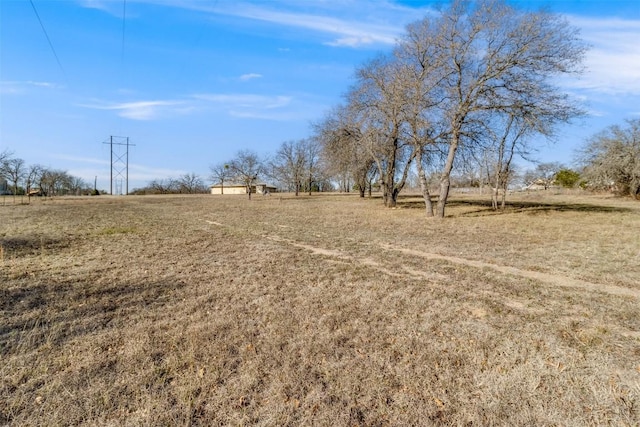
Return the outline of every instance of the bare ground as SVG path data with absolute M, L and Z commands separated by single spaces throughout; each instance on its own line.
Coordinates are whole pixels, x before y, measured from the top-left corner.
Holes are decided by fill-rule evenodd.
M 362 200 L 350 196 L 264 197 L 251 202 L 233 196 L 66 199 L 0 207 L 4 220 L 0 228 L 0 424 L 17 425 L 530 425 L 639 425 L 640 417 L 640 206 L 634 202 L 596 197 L 523 195 L 504 213 L 491 213 L 482 197 L 457 197 L 445 222 L 424 219 L 418 198 L 403 198 L 399 210 L 383 210 L 379 200 Z

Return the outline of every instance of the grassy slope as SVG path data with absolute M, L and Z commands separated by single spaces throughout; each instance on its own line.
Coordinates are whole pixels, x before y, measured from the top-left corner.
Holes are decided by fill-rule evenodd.
M 425 220 L 418 199 L 404 198 L 398 210 L 384 210 L 378 201 L 339 196 L 245 198 L 206 196 L 72 199 L 2 207 L 0 297 L 0 424 L 27 425 L 93 424 L 212 425 L 435 425 L 488 424 L 521 425 L 640 424 L 640 208 L 637 203 L 588 198 L 524 196 L 504 214 L 489 213 L 483 201 L 457 198 L 446 221 Z M 559 280 L 554 285 L 526 274 L 539 271 Z M 492 265 L 513 267 L 512 274 L 494 269 Z M 603 286 L 598 292 L 581 284 Z

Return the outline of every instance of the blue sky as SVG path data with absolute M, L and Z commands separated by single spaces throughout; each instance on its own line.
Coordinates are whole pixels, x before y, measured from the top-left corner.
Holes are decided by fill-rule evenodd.
M 28 162 L 65 170 L 90 182 L 97 176 L 99 188 L 109 189 L 109 146 L 102 144 L 111 135 L 128 136 L 133 145 L 129 152 L 129 189 L 145 185 L 150 180 L 194 172 L 206 177 L 210 165 L 230 159 L 240 149 L 249 148 L 263 155 L 272 154 L 283 141 L 303 138 L 311 134 L 310 123 L 320 119 L 326 110 L 338 103 L 352 81 L 353 69 L 380 52 L 390 50 L 405 25 L 435 11 L 433 6 L 443 1 L 281 0 L 235 1 L 217 0 L 32 0 L 56 54 L 52 50 L 29 0 L 0 0 L 0 151 L 7 149 Z M 592 46 L 585 61 L 587 71 L 581 79 L 562 81 L 562 88 L 583 102 L 589 116 L 561 129 L 556 144 L 541 142 L 537 159 L 572 164 L 575 149 L 589 136 L 611 124 L 622 123 L 624 119 L 640 117 L 640 2 L 636 0 L 519 0 L 512 3 L 529 10 L 544 7 L 563 15 L 581 30 L 582 38 Z

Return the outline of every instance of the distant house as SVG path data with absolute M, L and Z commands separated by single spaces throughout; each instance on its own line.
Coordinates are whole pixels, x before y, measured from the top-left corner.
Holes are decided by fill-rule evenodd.
M 9 189 L 8 183 L 5 179 L 0 177 L 0 195 L 5 195 L 12 194 L 12 193 Z
M 223 194 L 227 195 L 236 194 L 247 194 L 247 187 L 243 184 L 233 183 L 228 184 L 223 185 L 217 184 L 211 186 L 211 194 L 218 195 Z M 277 187 L 264 183 L 257 183 L 252 186 L 252 194 L 259 194 L 264 195 L 272 193 L 277 191 Z
M 545 190 L 549 188 L 554 187 L 553 183 L 548 182 L 543 179 L 537 179 L 526 185 L 522 188 L 522 190 L 527 191 L 532 191 Z

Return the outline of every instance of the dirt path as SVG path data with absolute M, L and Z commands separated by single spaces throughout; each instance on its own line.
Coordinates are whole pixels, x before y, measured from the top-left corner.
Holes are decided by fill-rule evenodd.
M 528 270 L 523 270 L 518 268 L 462 258 L 431 253 L 381 243 L 380 247 L 387 250 L 391 250 L 428 259 L 447 261 L 448 262 L 482 269 L 489 268 L 504 274 L 508 274 L 525 278 L 532 279 L 555 286 L 564 287 L 580 288 L 586 290 L 597 292 L 602 292 L 614 295 L 640 298 L 640 291 L 623 287 L 611 285 L 597 284 L 581 280 L 559 275 Z
M 439 260 L 480 269 L 490 268 L 501 273 L 536 280 L 553 286 L 577 288 L 595 292 L 601 292 L 613 295 L 640 298 L 640 291 L 619 286 L 599 284 L 589 282 L 560 275 L 520 269 L 515 267 L 493 264 L 481 261 L 426 252 L 396 246 L 388 244 L 378 244 L 382 249 L 395 251 L 427 259 Z M 357 261 L 363 264 L 371 266 L 387 274 L 398 276 L 398 272 L 394 272 L 381 266 L 377 261 L 367 258 L 358 258 L 340 251 L 321 248 L 272 235 L 265 238 L 309 250 L 314 254 L 328 256 L 350 261 Z M 406 274 L 415 277 L 437 279 L 437 277 L 405 267 L 401 270 Z
M 598 284 L 565 276 L 528 270 L 524 270 L 519 268 L 463 258 L 421 251 L 388 244 L 380 243 L 379 247 L 384 250 L 394 251 L 421 258 L 444 261 L 456 264 L 482 269 L 488 268 L 500 273 L 534 280 L 554 286 L 576 288 L 594 292 L 603 292 L 611 295 L 640 298 L 640 291 L 613 285 Z M 376 261 L 370 258 L 357 257 L 341 251 L 318 247 L 272 234 L 262 236 L 273 241 L 308 250 L 313 254 L 331 257 L 347 262 L 358 262 L 372 267 L 386 274 L 393 276 L 408 275 L 415 278 L 437 280 L 439 275 L 429 274 L 406 267 L 399 271 L 393 271 L 386 268 Z M 224 226 L 217 222 L 205 221 L 211 225 Z

